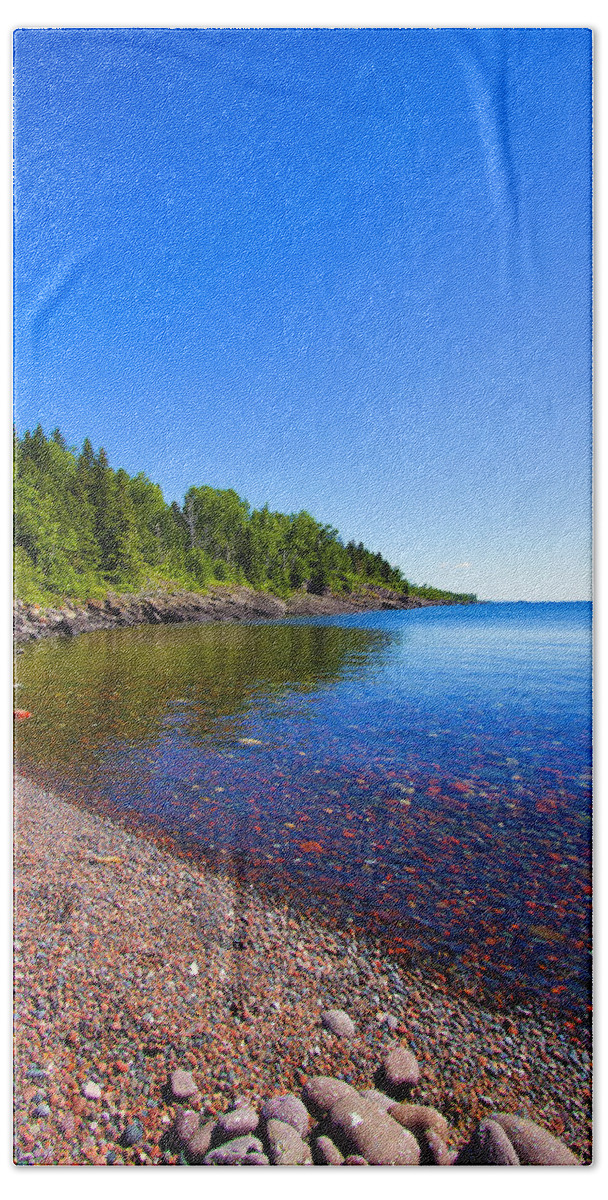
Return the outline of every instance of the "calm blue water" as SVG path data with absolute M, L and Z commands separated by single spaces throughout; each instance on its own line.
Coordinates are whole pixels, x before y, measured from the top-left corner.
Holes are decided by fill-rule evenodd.
M 522 989 L 557 1004 L 584 1006 L 588 992 L 591 709 L 591 605 L 590 604 L 491 604 L 363 614 L 259 626 L 143 629 L 87 636 L 72 645 L 37 647 L 24 664 L 24 705 L 49 709 L 51 692 L 67 662 L 79 716 L 64 714 L 65 737 L 56 736 L 56 761 L 64 778 L 77 777 L 99 804 L 165 834 L 180 848 L 229 865 L 243 878 L 269 884 L 330 915 L 382 933 L 397 954 L 431 956 L 437 968 L 457 972 L 473 991 L 480 985 L 509 994 Z M 141 729 L 108 724 L 108 695 L 117 707 L 138 688 L 129 708 L 144 710 Z M 48 732 L 42 722 L 24 746 L 24 758 L 50 765 Z M 99 657 L 110 646 L 104 686 L 99 683 Z M 87 661 L 96 661 L 95 687 L 86 682 Z

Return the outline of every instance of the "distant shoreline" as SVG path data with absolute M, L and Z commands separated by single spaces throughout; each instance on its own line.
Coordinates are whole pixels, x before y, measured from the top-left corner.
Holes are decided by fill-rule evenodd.
M 342 596 L 299 592 L 284 600 L 268 592 L 256 591 L 245 586 L 215 585 L 203 593 L 184 591 L 169 592 L 158 589 L 131 595 L 112 595 L 104 600 L 90 600 L 85 603 L 66 601 L 58 607 L 48 607 L 16 600 L 13 609 L 14 642 L 21 644 L 56 635 L 73 636 L 82 633 L 129 626 L 192 623 L 215 621 L 279 620 L 288 617 L 350 614 L 360 611 L 392 611 L 459 604 L 463 601 L 438 600 L 412 596 L 377 585 L 369 585 L 358 592 Z

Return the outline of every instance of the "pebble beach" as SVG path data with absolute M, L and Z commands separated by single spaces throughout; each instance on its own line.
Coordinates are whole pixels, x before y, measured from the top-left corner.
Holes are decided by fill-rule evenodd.
M 15 790 L 14 945 L 15 989 L 15 1163 L 26 1165 L 194 1165 L 200 1163 L 327 1163 L 359 1165 L 377 1161 L 332 1137 L 338 1111 L 319 1103 L 317 1079 L 336 1080 L 343 1104 L 355 1094 L 392 1125 L 415 1120 L 400 1110 L 409 1105 L 436 1112 L 442 1149 L 431 1154 L 433 1138 L 418 1137 L 423 1163 L 467 1163 L 481 1135 L 497 1138 L 496 1114 L 513 1114 L 539 1125 L 582 1164 L 591 1162 L 591 1047 L 567 1020 L 520 1005 L 499 1012 L 438 983 L 420 967 L 397 961 L 371 940 L 325 925 L 287 897 L 269 896 L 243 881 L 173 854 L 102 816 L 58 796 L 29 780 L 18 777 Z M 414 1061 L 417 1069 L 400 1092 L 386 1067 L 393 1055 Z M 286 1149 L 276 1126 L 298 1127 L 303 1103 L 309 1116 L 295 1136 L 306 1149 Z M 240 1157 L 226 1149 L 241 1138 Z

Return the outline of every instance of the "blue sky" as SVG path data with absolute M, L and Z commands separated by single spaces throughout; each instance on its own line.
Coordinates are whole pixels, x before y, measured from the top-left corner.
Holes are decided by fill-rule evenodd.
M 17 429 L 60 426 L 71 444 L 104 444 L 113 465 L 146 472 L 172 500 L 194 482 L 234 488 L 252 503 L 292 512 L 303 507 L 398 563 L 410 578 L 494 598 L 573 599 L 589 595 L 590 480 L 590 36 L 585 30 L 69 30 L 25 30 L 16 34 L 15 388 Z

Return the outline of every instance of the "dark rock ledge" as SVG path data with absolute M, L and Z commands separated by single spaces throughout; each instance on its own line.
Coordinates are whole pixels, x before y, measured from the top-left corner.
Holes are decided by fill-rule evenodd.
M 331 594 L 319 595 L 299 592 L 285 601 L 273 595 L 241 586 L 214 586 L 205 593 L 151 591 L 133 595 L 110 595 L 106 600 L 90 600 L 85 604 L 66 602 L 59 608 L 47 608 L 17 600 L 14 604 L 13 622 L 15 643 L 23 643 L 54 635 L 73 636 L 80 633 L 126 626 L 231 621 L 274 620 L 294 616 L 332 615 L 367 610 L 420 608 L 435 603 L 415 597 L 404 597 L 402 593 L 379 587 L 371 587 L 343 598 Z

